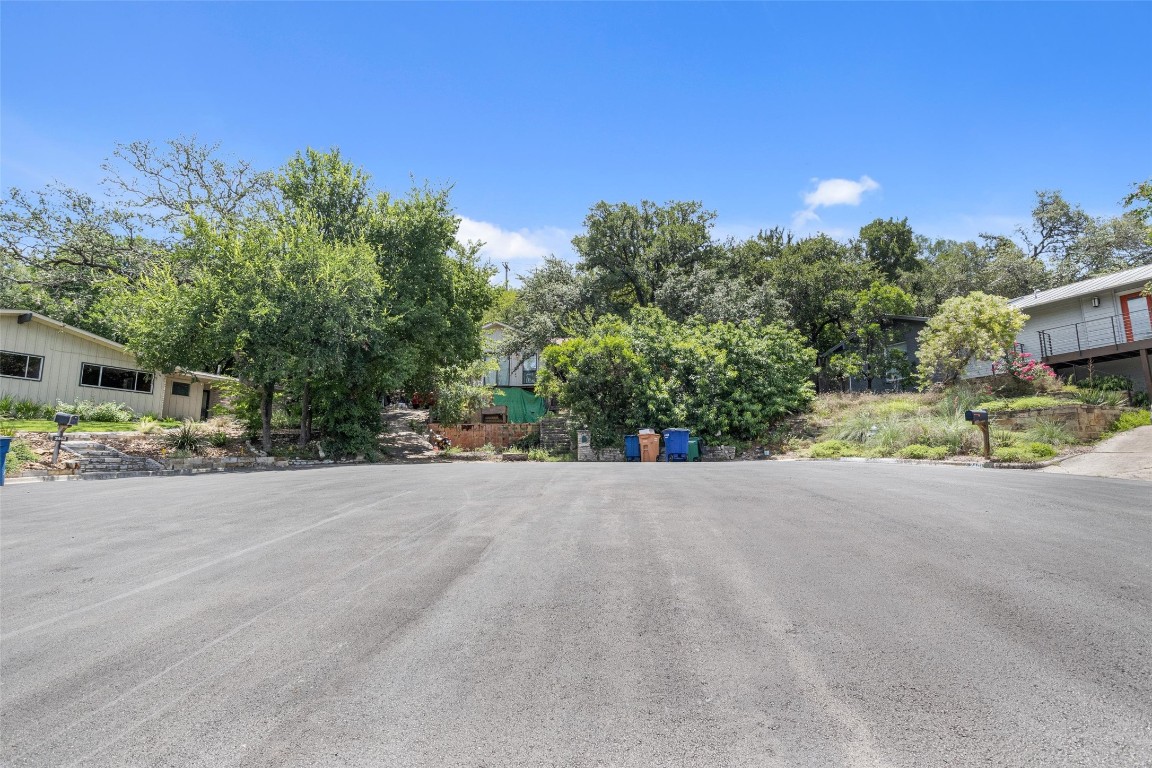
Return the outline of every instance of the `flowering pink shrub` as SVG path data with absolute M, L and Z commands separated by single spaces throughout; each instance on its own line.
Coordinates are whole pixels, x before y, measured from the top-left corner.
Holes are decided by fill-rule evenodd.
M 1057 376 L 1052 368 L 1041 362 L 1034 360 L 1032 354 L 1014 349 L 1003 358 L 993 365 L 994 373 L 1006 373 L 1021 381 L 1037 385 L 1041 385 L 1054 382 Z

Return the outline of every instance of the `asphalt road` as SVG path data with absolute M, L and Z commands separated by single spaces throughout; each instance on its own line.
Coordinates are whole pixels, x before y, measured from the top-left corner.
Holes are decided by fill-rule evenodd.
M 983 766 L 1152 765 L 1152 484 L 1021 472 L 874 464 L 762 462 L 694 465 L 469 464 L 332 468 L 308 471 L 8 486 L 0 497 L 0 763 L 6 766 Z

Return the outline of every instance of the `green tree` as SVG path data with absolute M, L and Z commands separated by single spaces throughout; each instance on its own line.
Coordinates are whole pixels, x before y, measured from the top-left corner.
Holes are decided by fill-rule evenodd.
M 105 323 L 96 307 L 103 296 L 138 277 L 158 261 L 168 261 L 179 276 L 190 265 L 180 259 L 194 252 L 180 245 L 190 213 L 213 222 L 240 219 L 268 202 L 271 176 L 242 161 L 223 158 L 217 146 L 182 137 L 158 147 L 146 141 L 119 145 L 103 166 L 106 175 L 101 195 L 93 195 L 56 183 L 37 193 L 13 189 L 0 205 L 0 288 L 6 305 L 27 307 L 110 338 L 122 340 L 119 327 Z
M 1152 179 L 1134 184 L 1132 191 L 1122 199 L 1122 204 L 1129 209 L 1128 213 L 1141 223 L 1144 228 L 1145 242 L 1152 245 Z
M 284 199 L 293 207 L 310 215 L 326 241 L 351 243 L 359 241 L 364 235 L 371 213 L 370 178 L 365 172 L 342 158 L 338 147 L 324 153 L 308 147 L 305 152 L 297 154 L 287 162 L 274 182 Z
M 954 297 L 944 302 L 919 336 L 919 361 L 918 376 L 922 386 L 928 387 L 934 382 L 949 384 L 956 382 L 971 361 L 994 361 L 1006 356 L 1012 350 L 1017 335 L 1029 317 L 1009 304 L 1005 298 L 976 291 L 962 297 Z
M 857 294 L 868 287 L 878 277 L 872 265 L 864 260 L 851 248 L 824 235 L 799 240 L 794 242 L 782 240 L 772 233 L 763 233 L 740 245 L 744 262 L 755 267 L 772 287 L 776 295 L 787 306 L 787 317 L 805 339 L 808 346 L 822 350 L 830 348 L 842 340 L 854 307 Z M 758 250 L 763 254 L 758 260 L 754 255 Z
M 876 280 L 868 289 L 857 294 L 847 333 L 848 343 L 842 353 L 833 357 L 829 363 L 829 372 L 838 376 L 851 376 L 865 379 L 869 390 L 873 390 L 875 379 L 896 371 L 903 378 L 910 374 L 906 354 L 895 347 L 902 339 L 898 329 L 891 321 L 892 316 L 911 315 L 915 307 L 913 296 L 900 288 Z
M 306 442 L 310 415 L 309 395 L 314 388 L 323 391 L 344 378 L 350 354 L 385 345 L 392 321 L 380 308 L 385 286 L 376 270 L 373 255 L 365 246 L 325 242 L 318 227 L 251 219 L 221 229 L 196 216 L 185 246 L 197 252 L 196 266 L 186 275 L 177 276 L 168 264 L 158 264 L 106 301 L 104 310 L 125 330 L 129 346 L 142 365 L 168 372 L 184 367 L 208 367 L 218 360 L 228 360 L 230 372 L 259 393 L 263 448 L 270 450 L 272 405 L 278 386 L 303 395 L 302 439 Z
M 715 248 L 710 235 L 716 213 L 704 209 L 699 202 L 672 201 L 662 206 L 643 200 L 639 207 L 626 203 L 610 204 L 602 201 L 593 206 L 584 221 L 585 233 L 574 238 L 572 243 L 581 261 L 580 268 L 596 278 L 604 295 L 611 297 L 618 308 L 626 310 L 632 306 L 648 307 L 655 304 L 657 291 L 666 279 L 676 273 L 690 272 L 698 265 L 707 265 L 715 256 Z
M 902 272 L 914 272 L 919 268 L 917 240 L 906 218 L 899 220 L 892 219 L 884 220 L 878 218 L 860 229 L 859 241 L 864 251 L 864 256 L 875 267 L 878 272 L 893 281 Z

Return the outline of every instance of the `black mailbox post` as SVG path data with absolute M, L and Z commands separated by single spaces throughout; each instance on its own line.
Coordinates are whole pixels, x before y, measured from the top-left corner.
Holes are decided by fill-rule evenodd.
M 989 427 L 989 412 L 986 410 L 967 410 L 965 413 L 965 419 L 981 430 L 983 438 L 984 448 L 984 455 L 987 460 L 991 458 L 990 434 Z
M 57 424 L 58 432 L 54 439 L 54 446 L 52 462 L 55 465 L 58 461 L 60 445 L 64 438 L 64 433 L 67 428 L 78 425 L 78 415 L 59 412 L 54 415 L 54 422 Z

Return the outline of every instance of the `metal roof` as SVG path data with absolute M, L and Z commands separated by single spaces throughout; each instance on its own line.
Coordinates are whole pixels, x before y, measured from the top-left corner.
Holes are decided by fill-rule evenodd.
M 1130 284 L 1141 284 L 1152 280 L 1152 265 L 1145 265 L 1038 292 L 1010 300 L 1010 304 L 1020 309 L 1053 303 L 1063 300 L 1092 295 Z

